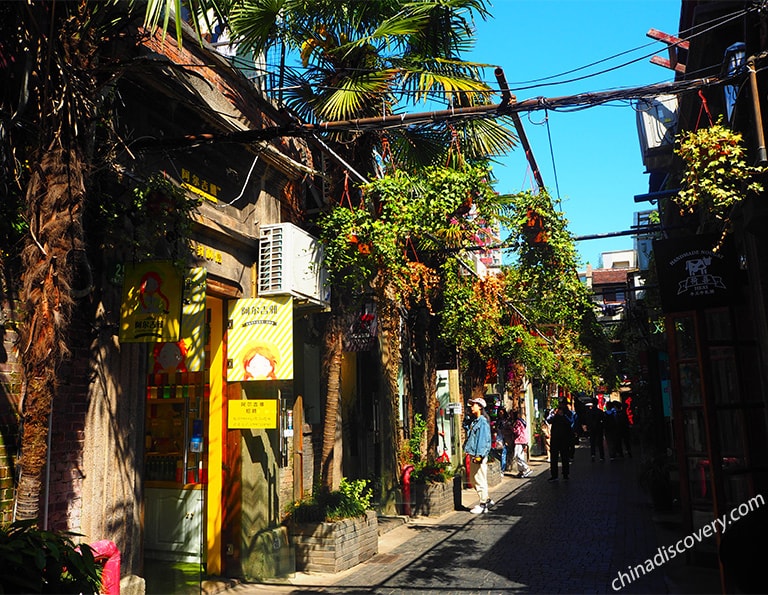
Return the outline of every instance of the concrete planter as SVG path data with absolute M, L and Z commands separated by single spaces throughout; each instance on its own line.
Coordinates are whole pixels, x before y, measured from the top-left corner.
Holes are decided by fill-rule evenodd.
M 454 480 L 452 479 L 447 482 L 438 482 L 416 483 L 412 484 L 411 493 L 412 498 L 411 507 L 411 516 L 438 516 L 454 510 Z
M 498 485 L 502 482 L 503 474 L 501 467 L 500 461 L 496 459 L 491 459 L 488 463 L 487 473 L 488 485 L 490 487 L 494 487 Z
M 350 568 L 369 559 L 378 552 L 378 525 L 376 513 L 368 510 L 364 517 L 351 518 L 332 522 L 310 523 L 290 523 L 289 528 L 292 543 L 295 548 L 297 570 L 308 572 L 337 573 Z

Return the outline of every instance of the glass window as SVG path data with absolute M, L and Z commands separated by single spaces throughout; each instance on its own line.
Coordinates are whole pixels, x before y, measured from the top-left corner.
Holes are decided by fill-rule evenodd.
M 704 502 L 712 502 L 711 477 L 711 467 L 708 459 L 703 457 L 688 457 L 688 473 L 691 497 L 694 503 L 700 505 Z
M 683 425 L 685 440 L 685 448 L 688 453 L 701 453 L 706 451 L 706 433 L 703 412 L 701 408 L 684 409 L 683 416 Z
M 689 316 L 674 319 L 676 343 L 677 347 L 677 355 L 679 359 L 689 359 L 696 358 L 697 354 L 696 343 L 696 336 L 693 318 Z
M 740 401 L 736 360 L 733 348 L 729 347 L 715 347 L 709 349 L 712 379 L 712 389 L 715 402 L 719 404 L 728 403 L 735 403 Z
M 729 313 L 727 309 L 719 309 L 717 310 L 709 310 L 705 312 L 704 317 L 707 336 L 708 340 L 729 340 L 733 338 L 732 328 Z
M 750 348 L 744 348 L 738 350 L 736 357 L 739 365 L 739 385 L 741 401 L 749 403 L 762 403 L 762 393 L 760 376 L 761 368 L 759 355 L 756 349 Z
M 744 426 L 741 410 L 725 409 L 719 409 L 717 415 L 717 419 L 720 437 L 721 450 L 723 458 L 723 468 L 743 467 L 745 454 L 744 445 Z
M 678 365 L 680 386 L 681 390 L 681 401 L 683 406 L 699 404 L 702 402 L 701 397 L 701 393 L 699 371 L 699 367 L 697 363 L 682 363 Z

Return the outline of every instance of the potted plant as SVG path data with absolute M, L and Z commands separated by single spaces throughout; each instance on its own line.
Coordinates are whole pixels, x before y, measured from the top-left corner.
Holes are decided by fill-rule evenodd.
M 411 473 L 411 515 L 432 516 L 438 516 L 454 509 L 454 479 L 455 473 L 449 461 L 427 461 L 418 462 Z
M 296 570 L 334 573 L 343 571 L 370 558 L 378 552 L 378 525 L 376 513 L 370 509 L 372 494 L 367 480 L 349 480 L 342 477 L 338 490 L 331 491 L 319 489 L 310 496 L 289 505 L 287 515 L 284 521 L 296 551 Z

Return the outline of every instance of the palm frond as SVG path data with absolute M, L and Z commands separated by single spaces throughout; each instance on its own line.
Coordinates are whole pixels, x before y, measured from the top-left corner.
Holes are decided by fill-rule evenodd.
M 278 40 L 281 34 L 279 25 L 280 21 L 280 14 L 287 0 L 242 0 L 233 7 L 229 17 L 229 22 L 235 37 L 238 42 L 253 51 L 256 56 Z
M 476 118 L 460 121 L 453 125 L 459 136 L 460 141 L 466 160 L 475 161 L 479 159 L 497 157 L 507 154 L 517 146 L 518 138 L 512 129 L 513 123 L 509 117 L 503 118 Z
M 329 121 L 333 121 L 359 117 L 366 115 L 366 112 L 381 113 L 382 109 L 379 104 L 387 98 L 390 80 L 394 72 L 387 70 L 358 73 L 338 80 L 333 87 L 316 98 L 315 109 L 318 117 Z

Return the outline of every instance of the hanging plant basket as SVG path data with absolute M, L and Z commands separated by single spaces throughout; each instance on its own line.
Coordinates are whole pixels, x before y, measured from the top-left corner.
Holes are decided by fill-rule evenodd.
M 705 213 L 723 221 L 729 218 L 732 207 L 745 199 L 749 193 L 761 193 L 764 187 L 755 177 L 766 172 L 766 167 L 748 166 L 746 160 L 746 150 L 742 143 L 742 135 L 724 126 L 721 117 L 715 125 L 684 134 L 678 139 L 675 153 L 682 158 L 686 166 L 683 174 L 682 189 L 673 200 L 680 206 L 682 212 L 693 213 L 697 207 Z
M 527 219 L 524 231 L 526 237 L 531 244 L 546 244 L 549 238 L 548 234 L 544 227 L 544 221 L 542 215 L 529 208 L 527 212 Z

